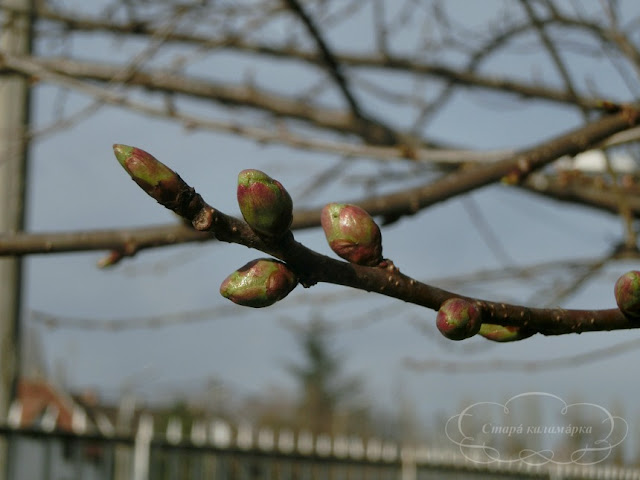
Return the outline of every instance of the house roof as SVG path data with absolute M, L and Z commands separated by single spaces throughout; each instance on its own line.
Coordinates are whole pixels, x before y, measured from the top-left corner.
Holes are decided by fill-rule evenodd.
M 47 422 L 54 422 L 53 427 L 57 429 L 71 431 L 73 430 L 74 403 L 71 397 L 58 390 L 52 385 L 43 379 L 19 379 L 14 406 L 14 413 L 19 407 L 19 415 L 16 420 L 20 426 L 33 426 Z

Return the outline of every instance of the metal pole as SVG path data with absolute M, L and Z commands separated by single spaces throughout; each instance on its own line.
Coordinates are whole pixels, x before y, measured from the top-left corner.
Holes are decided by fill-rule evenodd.
M 16 232 L 22 230 L 24 225 L 24 207 L 28 142 L 27 135 L 29 120 L 29 89 L 28 80 L 18 75 L 6 75 L 0 77 L 0 232 Z M 20 315 L 22 264 L 20 258 L 1 258 L 0 264 L 0 419 L 3 423 L 7 417 L 8 409 L 14 394 L 20 370 L 19 366 L 20 352 Z M 0 18 L 0 53 L 5 52 L 17 55 L 28 55 L 31 51 L 33 0 L 4 0 L 1 4 L 3 8 Z M 3 442 L 0 446 L 0 480 L 4 480 L 8 473 L 8 461 L 7 443 Z

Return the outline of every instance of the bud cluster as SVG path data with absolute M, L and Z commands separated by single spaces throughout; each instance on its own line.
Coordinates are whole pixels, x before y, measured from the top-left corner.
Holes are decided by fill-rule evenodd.
M 291 197 L 281 183 L 260 170 L 248 169 L 240 172 L 238 176 L 237 193 L 237 200 L 243 217 L 252 230 L 265 239 L 278 239 L 288 231 L 292 222 L 292 214 L 293 206 Z M 227 277 L 221 285 L 220 292 L 223 296 L 240 305 L 258 308 L 269 306 L 286 297 L 298 285 L 298 279 L 286 264 L 274 259 L 264 258 L 253 260 Z
M 289 232 L 293 218 L 293 203 L 290 195 L 281 183 L 260 170 L 248 169 L 238 173 L 237 199 L 242 216 L 250 228 L 266 242 L 276 242 Z M 330 203 L 321 210 L 321 224 L 330 248 L 339 256 L 351 263 L 371 267 L 384 267 L 387 263 L 382 256 L 381 230 L 367 211 L 355 205 L 336 203 Z M 240 305 L 258 308 L 269 306 L 286 297 L 298 285 L 298 278 L 286 263 L 271 258 L 259 258 L 248 263 L 228 276 L 219 287 L 221 295 Z M 183 201 L 197 194 L 175 172 L 148 153 L 135 147 L 117 144 L 113 148 L 119 162 L 137 184 L 148 194 L 172 210 Z M 437 315 L 436 326 L 443 335 L 452 340 L 462 340 L 478 334 L 490 340 L 501 342 L 513 341 L 528 337 L 532 333 L 516 327 L 482 324 L 482 308 L 480 303 L 461 298 L 451 298 L 442 303 Z M 616 284 L 615 293 L 619 308 L 628 316 L 640 319 L 640 272 L 633 271 L 623 275 Z M 104 266 L 117 262 L 120 252 L 114 252 L 102 262 Z

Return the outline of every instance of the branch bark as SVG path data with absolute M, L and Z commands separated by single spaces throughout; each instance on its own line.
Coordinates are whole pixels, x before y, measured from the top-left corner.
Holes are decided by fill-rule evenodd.
M 467 71 L 462 71 L 444 64 L 423 62 L 419 59 L 386 52 L 366 54 L 353 54 L 338 51 L 333 53 L 335 61 L 346 66 L 367 69 L 378 69 L 415 74 L 451 82 L 455 84 L 472 88 L 479 88 L 502 93 L 506 92 L 519 97 L 529 99 L 538 99 L 566 105 L 575 106 L 576 98 L 565 91 L 547 86 L 536 85 L 499 76 L 493 76 Z M 291 46 L 276 46 L 248 41 L 240 37 L 230 35 L 220 39 L 191 32 L 173 32 L 166 41 L 198 45 L 207 49 L 224 49 L 285 59 L 301 61 L 321 66 L 325 63 L 321 54 L 304 50 Z M 99 31 L 111 33 L 115 35 L 152 36 L 157 35 L 160 28 L 146 21 L 119 22 L 83 16 L 74 13 L 55 10 L 41 5 L 36 13 L 39 18 L 62 24 L 66 31 Z M 601 38 L 609 40 L 614 38 L 614 32 L 610 34 L 599 25 L 583 20 L 579 21 L 568 17 L 560 16 L 552 19 L 542 21 L 545 25 L 553 21 L 569 27 L 592 31 Z M 593 110 L 600 110 L 602 106 L 599 99 L 582 96 L 577 97 L 578 106 Z M 526 32 L 526 28 L 516 30 Z
M 485 165 L 477 165 L 467 168 L 463 167 L 433 183 L 395 193 L 366 198 L 355 202 L 374 216 L 384 217 L 387 222 L 394 221 L 403 216 L 412 215 L 423 209 L 456 196 L 485 186 L 509 176 L 523 182 L 530 173 L 565 155 L 574 155 L 597 145 L 616 133 L 632 128 L 638 120 L 635 111 L 626 109 L 620 113 L 604 117 L 597 121 L 555 138 L 505 160 Z M 131 255 L 141 250 L 165 245 L 210 240 L 210 236 L 195 232 L 182 225 L 173 225 L 129 230 L 106 230 L 89 232 L 10 234 L 0 235 L 0 256 L 55 253 L 94 250 L 117 250 L 126 255 Z M 294 211 L 293 230 L 319 227 L 320 209 L 306 209 Z M 591 202 L 603 208 L 609 208 L 606 199 L 593 198 Z M 547 191 L 561 199 L 563 194 L 561 189 L 548 186 Z M 539 192 L 543 189 L 529 186 Z
M 264 252 L 285 262 L 295 274 L 302 285 L 308 288 L 320 282 L 331 283 L 377 293 L 435 310 L 439 309 L 443 302 L 452 297 L 464 298 L 475 303 L 481 311 L 483 323 L 520 327 L 523 331 L 554 335 L 592 331 L 640 328 L 640 322 L 628 319 L 618 309 L 602 310 L 583 310 L 541 309 L 465 297 L 418 281 L 401 273 L 393 262 L 387 261 L 376 267 L 366 267 L 333 259 L 309 249 L 295 240 L 291 232 L 276 240 L 257 235 L 245 222 L 229 216 L 207 204 L 200 196 L 191 190 L 188 204 L 178 199 L 166 198 L 168 191 L 163 194 L 163 204 L 192 223 L 195 229 L 212 234 L 220 241 L 239 244 Z
M 264 111 L 277 117 L 287 118 L 303 121 L 317 127 L 337 132 L 355 134 L 371 145 L 396 145 L 402 135 L 392 131 L 390 127 L 369 119 L 365 121 L 345 111 L 322 106 L 318 104 L 313 105 L 254 86 L 242 86 L 210 81 L 164 71 L 140 70 L 129 74 L 125 84 L 130 87 L 141 87 L 149 91 L 183 95 L 188 97 L 209 100 L 226 106 L 243 107 Z M 20 73 L 31 77 L 39 67 L 74 79 L 81 79 L 111 83 L 122 74 L 122 67 L 118 65 L 97 64 L 72 60 L 67 58 L 46 59 L 35 57 L 20 57 L 0 54 L 0 73 Z

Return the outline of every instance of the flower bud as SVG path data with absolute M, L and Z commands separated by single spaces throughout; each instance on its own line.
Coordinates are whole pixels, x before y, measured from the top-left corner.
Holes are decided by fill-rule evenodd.
M 275 259 L 263 258 L 251 261 L 227 277 L 220 286 L 221 295 L 239 305 L 256 308 L 267 307 L 286 297 L 297 286 L 297 279 L 294 273 L 283 263 Z
M 272 237 L 279 237 L 288 231 L 293 218 L 292 214 L 293 206 L 292 200 L 289 194 L 282 184 L 261 171 L 253 169 L 240 171 L 238 177 L 237 198 L 242 215 L 249 226 L 257 233 Z
M 165 206 L 171 209 L 170 205 L 178 201 L 179 197 L 183 192 L 191 190 L 187 184 L 181 179 L 179 175 L 147 152 L 138 148 L 119 144 L 114 144 L 113 149 L 116 157 L 119 162 L 135 182 L 149 195 Z
M 111 250 L 106 256 L 98 260 L 97 265 L 98 268 L 106 268 L 114 266 L 124 258 L 122 251 L 118 250 Z
M 614 290 L 616 302 L 620 310 L 628 317 L 635 319 L 640 320 L 640 271 L 629 271 L 620 277 L 615 284 Z
M 532 336 L 534 332 L 529 330 L 526 330 L 520 327 L 514 326 L 504 326 L 492 324 L 482 324 L 478 334 L 489 340 L 497 342 L 508 342 L 521 340 Z
M 439 331 L 447 338 L 453 340 L 462 340 L 470 337 L 476 334 L 480 330 L 482 323 L 482 317 L 480 308 L 475 303 L 459 298 L 450 298 L 442 304 L 437 314 L 436 325 Z
M 371 216 L 363 209 L 355 205 L 331 203 L 324 207 L 321 213 L 321 224 L 330 247 L 338 256 L 352 263 L 368 266 L 378 266 L 382 260 L 382 243 L 380 229 Z

